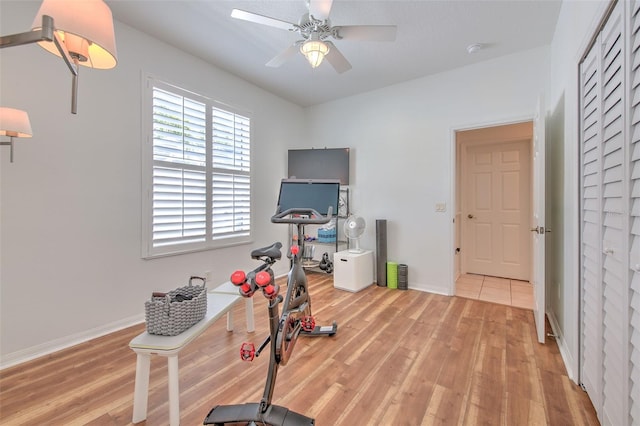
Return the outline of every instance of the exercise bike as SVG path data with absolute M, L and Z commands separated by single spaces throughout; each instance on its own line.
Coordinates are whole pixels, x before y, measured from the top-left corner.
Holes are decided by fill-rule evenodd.
M 300 334 L 312 336 L 333 335 L 338 331 L 336 321 L 330 326 L 317 326 L 311 312 L 311 301 L 309 296 L 306 276 L 302 264 L 302 256 L 303 248 L 296 244 L 291 246 L 288 256 L 291 260 L 291 268 L 288 274 L 286 296 L 279 294 L 279 286 L 275 283 L 274 274 L 271 268 L 281 257 L 281 243 L 277 242 L 269 246 L 253 250 L 250 257 L 264 262 L 251 272 L 235 271 L 231 277 L 231 282 L 238 287 L 241 295 L 245 297 L 251 297 L 260 289 L 268 301 L 270 334 L 256 351 L 254 344 L 244 342 L 240 351 L 241 358 L 245 361 L 251 361 L 263 351 L 270 342 L 270 356 L 269 369 L 262 399 L 259 403 L 253 403 L 219 406 L 214 407 L 205 418 L 204 423 L 219 426 L 227 424 L 235 424 L 283 426 L 313 426 L 316 422 L 311 418 L 271 403 L 279 365 L 287 365 Z M 313 209 L 292 208 L 276 213 L 271 219 L 273 223 L 297 224 L 298 242 L 304 242 L 304 224 L 325 224 L 331 219 L 332 207 L 330 206 L 325 217 Z M 278 310 L 282 302 L 282 315 Z

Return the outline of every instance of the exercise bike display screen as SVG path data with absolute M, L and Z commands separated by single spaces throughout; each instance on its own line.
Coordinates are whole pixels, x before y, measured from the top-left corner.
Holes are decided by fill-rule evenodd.
M 292 179 L 282 179 L 281 184 L 278 202 L 278 213 L 282 212 L 289 209 L 312 209 L 323 215 L 327 215 L 329 206 L 332 206 L 332 215 L 336 215 L 338 207 L 339 188 L 340 186 L 339 180 L 314 180 Z

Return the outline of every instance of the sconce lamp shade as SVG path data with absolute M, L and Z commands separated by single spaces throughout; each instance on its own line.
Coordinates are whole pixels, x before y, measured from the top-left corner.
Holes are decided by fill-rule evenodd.
M 0 135 L 5 136 L 24 138 L 32 137 L 32 130 L 27 112 L 12 108 L 0 107 Z
M 312 68 L 316 68 L 321 64 L 323 60 L 325 55 L 329 52 L 329 48 L 327 44 L 320 40 L 312 40 L 307 41 L 302 45 L 300 49 L 307 59 L 312 67 Z
M 117 58 L 112 12 L 103 0 L 44 0 L 34 20 L 32 29 L 37 30 L 41 28 L 43 15 L 51 16 L 54 20 L 56 32 L 64 43 L 71 56 L 78 58 L 78 63 L 91 68 L 108 69 L 115 67 L 117 62 Z M 54 43 L 44 41 L 37 44 L 55 55 L 61 56 Z

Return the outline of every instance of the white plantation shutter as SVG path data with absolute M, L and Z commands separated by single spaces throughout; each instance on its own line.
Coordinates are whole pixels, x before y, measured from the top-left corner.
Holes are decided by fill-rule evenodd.
M 146 152 L 150 159 L 145 169 L 150 177 L 145 180 L 147 193 L 145 210 L 151 218 L 146 220 L 143 235 L 143 258 L 212 248 L 250 241 L 251 232 L 251 120 L 248 114 L 238 114 L 207 98 L 149 78 L 150 145 Z
M 204 103 L 154 87 L 153 92 L 153 154 L 154 160 L 187 164 L 204 167 L 206 160 L 206 107 Z
M 205 241 L 206 233 L 206 174 L 202 171 L 194 171 L 176 168 L 153 166 L 153 241 L 154 247 L 164 246 L 174 244 L 200 242 Z
M 217 108 L 212 108 L 212 114 L 213 128 L 212 143 L 213 149 L 212 153 L 214 168 L 218 168 L 238 171 L 247 174 L 250 170 L 250 122 L 249 118 L 227 111 Z
M 250 229 L 250 183 L 248 177 L 217 173 L 213 175 L 213 199 L 212 214 L 214 218 L 212 232 L 214 238 L 218 238 L 235 233 L 248 233 Z
M 213 218 L 212 229 L 213 238 L 222 238 L 232 234 L 248 235 L 250 227 L 250 119 L 218 108 L 212 108 L 213 133 L 212 138 L 212 159 L 213 163 L 212 190 L 213 201 L 212 206 L 212 214 Z
M 152 235 L 153 247 L 200 242 L 204 242 L 206 238 L 206 176 L 205 172 L 206 154 L 206 104 L 154 87 L 153 92 L 153 148 Z

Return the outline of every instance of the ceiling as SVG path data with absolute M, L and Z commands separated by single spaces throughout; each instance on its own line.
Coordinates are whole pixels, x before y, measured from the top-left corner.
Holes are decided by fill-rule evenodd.
M 297 34 L 273 27 L 231 18 L 232 9 L 237 8 L 296 24 L 307 9 L 306 0 L 161 0 L 107 0 L 115 19 L 187 52 L 283 98 L 302 106 L 309 106 L 380 88 L 493 58 L 549 44 L 552 39 L 561 4 L 560 0 L 505 0 L 501 1 L 483 0 L 408 1 L 404 0 L 334 0 L 330 15 L 332 25 L 398 25 L 395 42 L 382 42 L 338 40 L 334 42 L 354 68 L 339 75 L 326 61 L 314 70 L 300 53 L 278 68 L 265 67 L 266 63 L 300 38 Z M 467 46 L 480 42 L 485 48 L 472 54 L 467 53 Z

